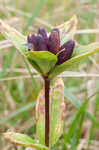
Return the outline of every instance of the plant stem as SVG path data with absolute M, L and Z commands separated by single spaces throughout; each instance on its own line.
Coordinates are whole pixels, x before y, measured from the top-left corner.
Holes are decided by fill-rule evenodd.
M 49 99 L 50 85 L 50 80 L 46 77 L 44 78 L 45 82 L 45 144 L 48 148 L 49 146 L 49 134 L 50 132 L 49 133 L 50 127 L 50 107 L 49 109 L 50 105 Z

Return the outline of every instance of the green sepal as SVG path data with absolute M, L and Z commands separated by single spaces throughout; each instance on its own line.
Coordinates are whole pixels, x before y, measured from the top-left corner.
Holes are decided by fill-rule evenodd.
M 43 75 L 47 75 L 47 74 L 55 65 L 57 61 L 57 56 L 47 51 L 29 51 L 25 53 L 24 53 L 27 58 L 32 61 L 35 62 L 35 65 L 36 63 L 39 68 L 39 72 L 42 72 Z M 34 64 L 33 67 L 35 67 Z

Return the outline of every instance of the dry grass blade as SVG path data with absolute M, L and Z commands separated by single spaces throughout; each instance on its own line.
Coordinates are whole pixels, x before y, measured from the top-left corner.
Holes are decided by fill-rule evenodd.
M 86 139 L 80 139 L 80 142 L 77 148 L 77 150 L 81 150 L 84 149 L 85 150 L 87 147 L 87 143 Z M 91 150 L 98 150 L 99 148 L 99 142 L 94 140 L 91 140 L 91 144 L 89 148 Z
M 80 78 L 83 77 L 81 78 L 90 77 L 95 77 L 99 78 L 99 74 L 91 73 L 87 74 L 89 73 L 77 73 L 73 72 L 67 73 L 69 72 L 65 72 L 57 76 L 59 79 L 60 77 L 67 78 L 65 77 L 70 78 L 74 77 L 76 78 Z M 0 81 L 4 81 L 17 80 L 25 79 L 29 79 L 32 77 L 29 75 L 21 75 L 20 76 L 16 76 L 1 78 Z M 38 74 L 37 74 L 32 75 L 36 78 L 40 78 L 42 77 Z M 23 72 L 25 71 L 22 71 L 18 70 L 20 71 L 16 70 L 13 72 L 18 72 L 25 73 Z M 27 73 L 27 71 L 25 72 L 26 73 Z M 9 70 L 8 71 L 9 73 Z
M 86 34 L 99 33 L 99 29 L 86 29 L 84 30 L 77 30 L 76 29 L 75 34 Z
M 4 41 L 0 41 L 0 50 L 4 49 L 5 48 L 9 48 L 13 46 L 13 44 L 7 40 L 2 40 Z
M 21 34 L 16 30 L 13 28 L 12 28 L 2 20 L 0 18 L 0 32 L 5 35 L 5 36 L 9 41 L 8 34 L 9 32 L 13 33 L 17 35 L 21 38 L 25 40 L 27 38 Z

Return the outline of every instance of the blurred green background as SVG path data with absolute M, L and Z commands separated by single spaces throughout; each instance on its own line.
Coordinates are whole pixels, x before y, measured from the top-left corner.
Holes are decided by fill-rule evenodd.
M 43 81 L 34 72 L 32 79 L 28 71 L 25 62 L 16 50 L 11 43 L 9 43 L 0 33 L 0 150 L 16 150 L 15 146 L 10 144 L 3 139 L 3 133 L 9 130 L 24 133 L 36 138 L 35 130 L 36 125 L 35 114 L 35 107 L 37 96 L 39 91 L 43 85 Z M 63 23 L 69 19 L 76 13 L 78 20 L 78 24 L 77 33 L 75 37 L 78 43 L 82 45 L 88 44 L 94 42 L 99 42 L 99 0 L 20 0 L 0 0 L 0 18 L 19 31 L 26 35 L 30 33 L 35 33 L 39 27 L 44 27 L 48 32 L 54 27 L 58 25 Z M 90 99 L 90 103 L 88 104 L 87 111 L 89 111 L 92 117 L 89 121 L 87 118 L 89 117 L 84 117 L 81 125 L 78 118 L 78 123 L 74 126 L 72 121 L 72 117 L 76 114 L 79 107 L 78 103 L 82 103 L 85 99 L 99 90 L 99 54 L 97 54 L 82 61 L 81 61 L 79 65 L 74 66 L 70 72 L 65 72 L 63 78 L 65 86 L 65 91 L 66 113 L 65 120 L 64 133 L 57 144 L 51 149 L 56 150 L 61 150 L 65 140 L 67 132 L 70 136 L 69 130 L 72 129 L 74 132 L 80 133 L 75 136 L 74 137 L 75 133 L 73 133 L 68 143 L 67 150 L 99 150 L 99 94 L 97 93 L 94 97 Z M 22 150 L 25 148 L 19 147 L 18 150 Z

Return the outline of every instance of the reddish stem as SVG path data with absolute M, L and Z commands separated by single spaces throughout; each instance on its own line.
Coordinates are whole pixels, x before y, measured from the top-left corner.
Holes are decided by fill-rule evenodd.
M 49 146 L 49 137 L 50 123 L 50 109 L 49 106 L 50 108 L 49 99 L 50 85 L 50 80 L 48 78 L 44 78 L 45 82 L 45 144 L 48 148 Z

